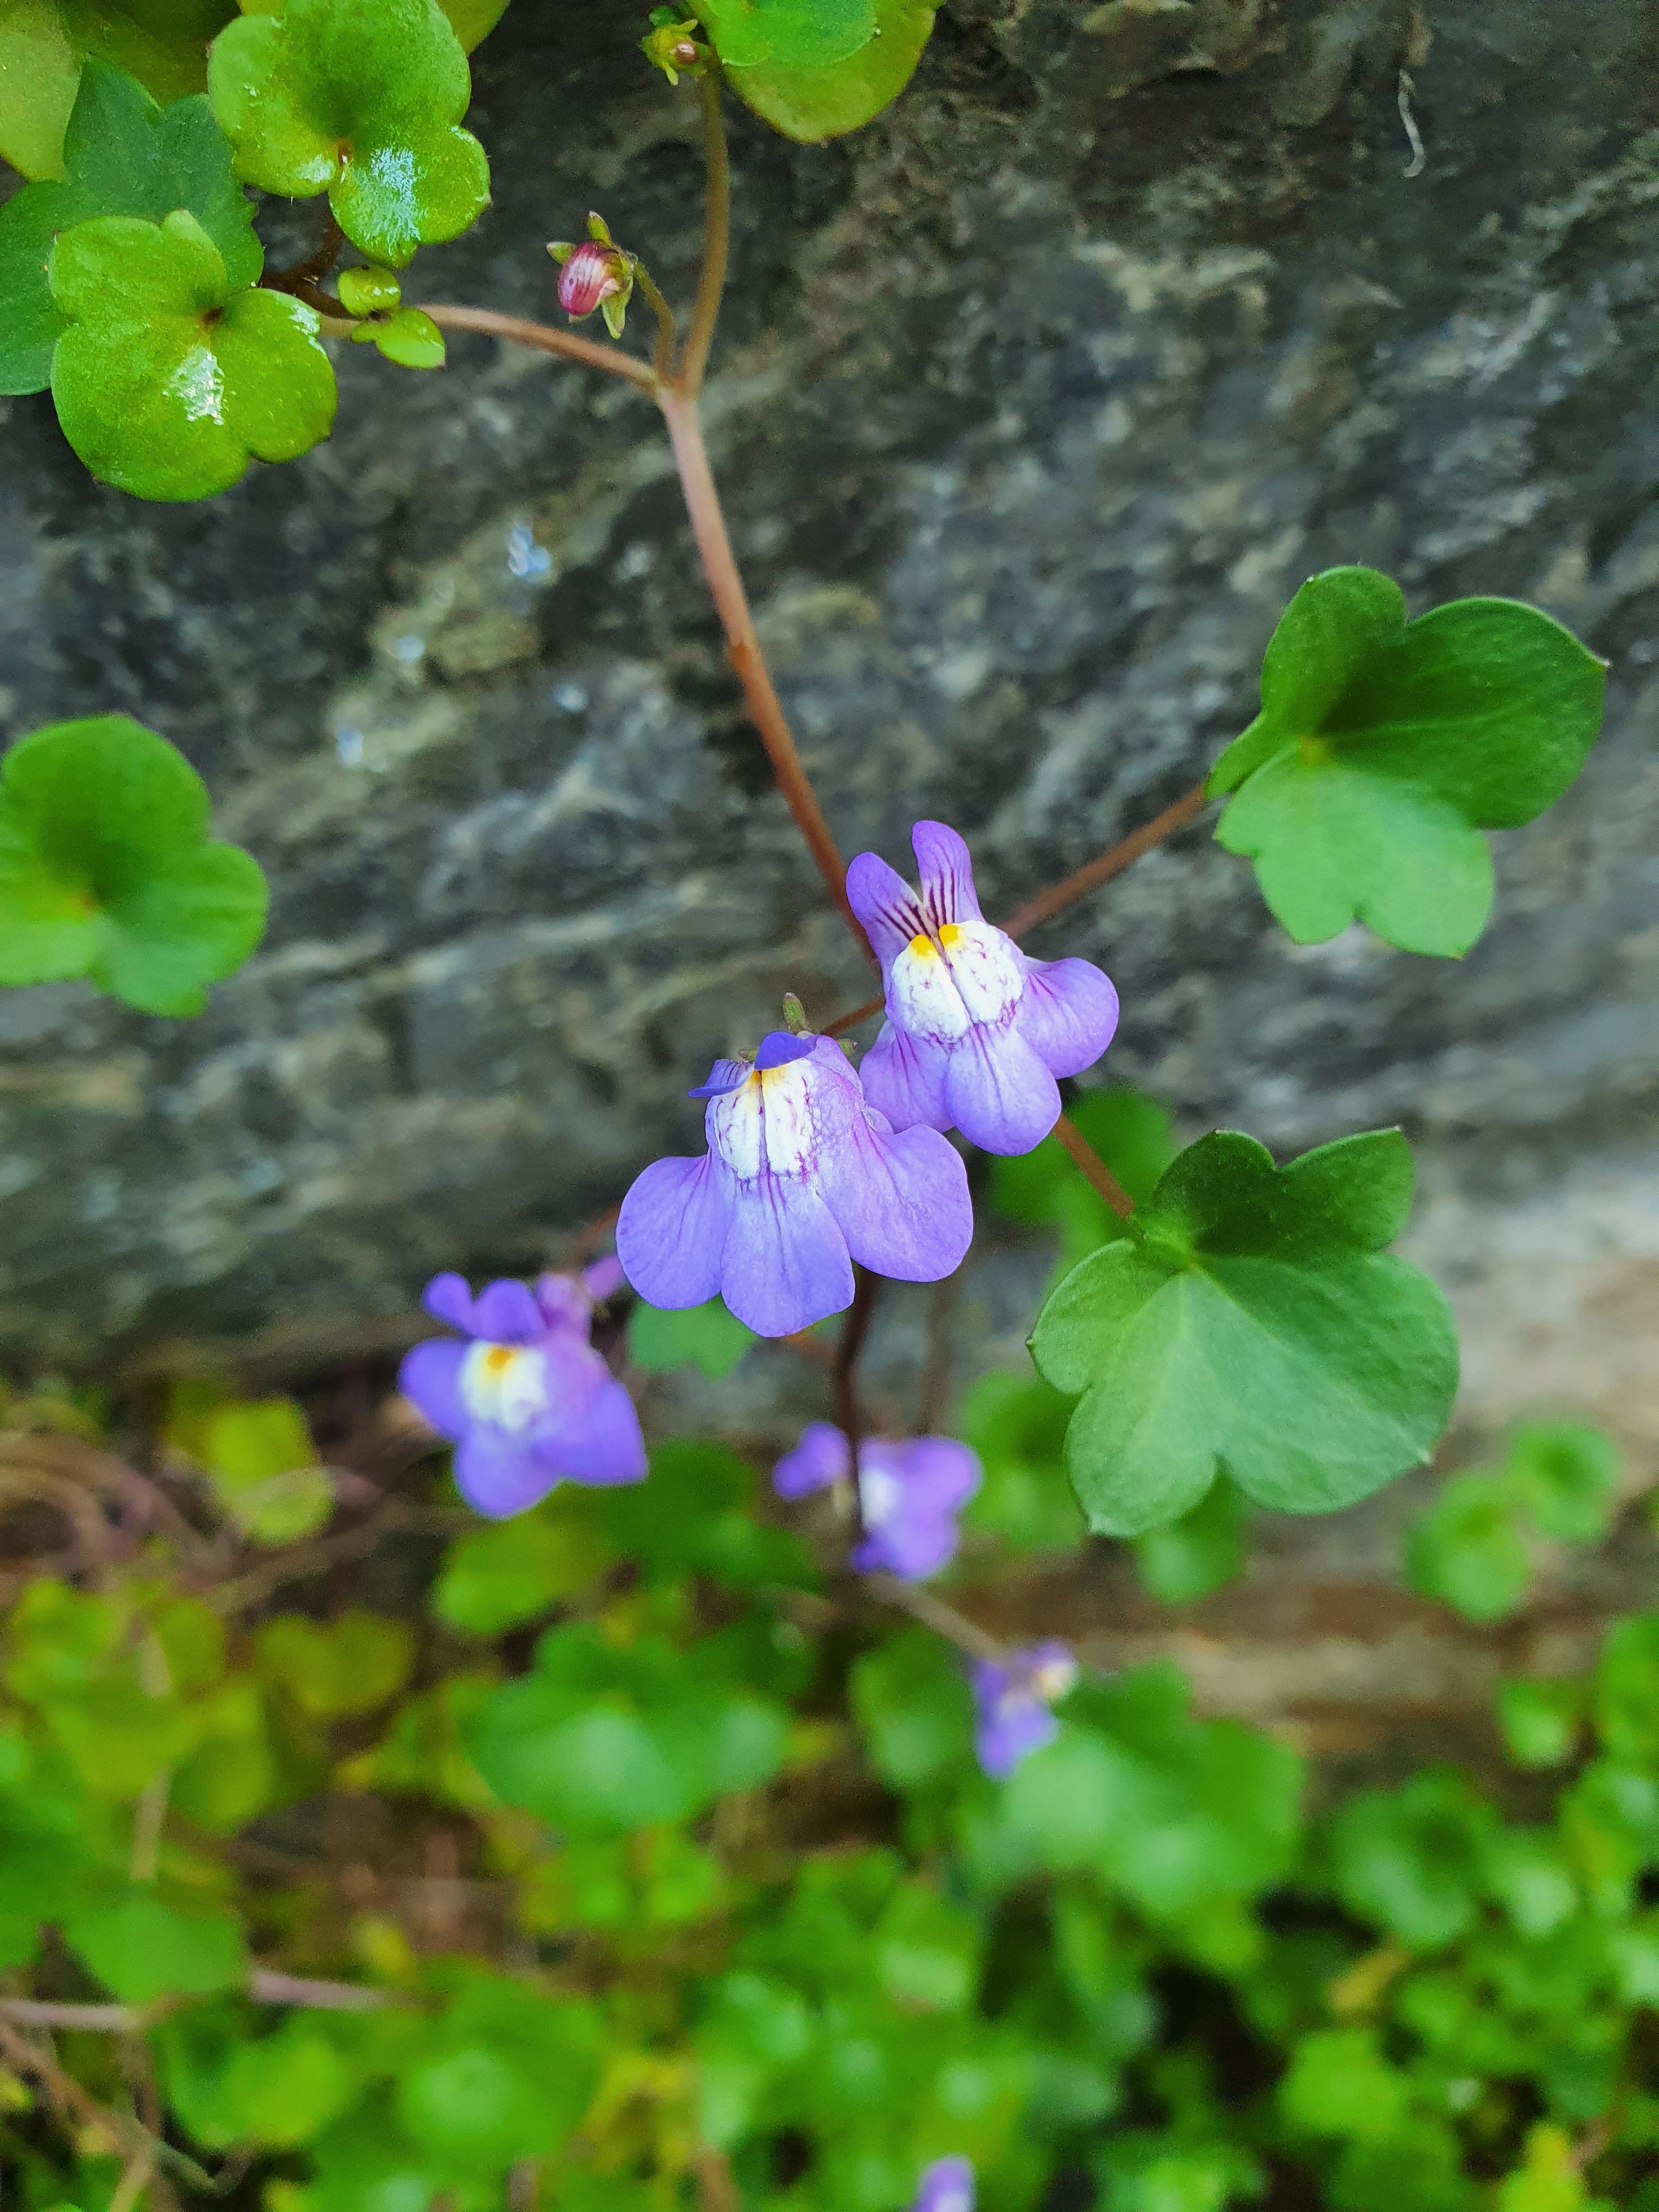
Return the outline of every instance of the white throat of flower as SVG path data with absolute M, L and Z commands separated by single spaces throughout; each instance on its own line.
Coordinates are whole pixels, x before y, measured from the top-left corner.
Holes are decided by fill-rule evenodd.
M 545 1362 L 540 1351 L 535 1347 L 509 1346 L 481 1340 L 470 1346 L 459 1370 L 459 1388 L 464 1405 L 475 1419 L 489 1422 L 511 1431 L 522 1431 L 548 1411 L 549 1403 Z
M 1018 952 L 1010 939 L 989 923 L 941 924 L 936 936 L 918 933 L 892 963 L 888 984 L 889 1011 L 900 1029 L 946 1043 L 955 1042 L 975 1024 L 997 1025 L 1018 1006 L 1025 988 L 1025 972 Z
M 811 1062 L 804 1059 L 765 1070 L 752 1069 L 737 1088 L 712 1100 L 708 1125 L 711 1146 L 732 1172 L 744 1181 L 753 1181 L 763 1172 L 794 1177 L 806 1174 L 815 1150 L 811 1103 Z
M 871 1465 L 864 1454 L 860 1452 L 858 1480 L 863 1521 L 867 1529 L 878 1530 L 885 1528 L 900 1510 L 903 1498 L 903 1486 L 894 1474 L 880 1465 Z

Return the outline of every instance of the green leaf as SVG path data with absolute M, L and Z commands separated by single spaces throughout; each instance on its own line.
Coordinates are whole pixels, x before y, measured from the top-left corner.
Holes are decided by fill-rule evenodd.
M 341 303 L 352 316 L 364 316 L 394 310 L 401 304 L 401 286 L 397 277 L 389 270 L 371 266 L 346 268 L 340 272 L 336 284 Z
M 295 1615 L 283 1615 L 263 1625 L 257 1636 L 255 1648 L 263 1676 L 282 1686 L 306 1714 L 324 1719 L 371 1711 L 392 1698 L 407 1679 L 414 1657 L 413 1637 L 407 1623 L 353 1609 L 326 1626 Z
M 977 1979 L 981 1937 L 979 1921 L 933 1889 L 919 1883 L 906 1883 L 896 1890 L 876 1927 L 873 1959 L 879 1980 L 889 1996 L 902 2010 L 962 2012 L 971 2002 Z
M 1263 660 L 1261 715 L 1217 763 L 1208 790 L 1235 794 L 1215 833 L 1224 847 L 1254 859 L 1261 890 L 1277 919 L 1299 943 L 1325 942 L 1358 917 L 1401 950 L 1459 956 L 1479 937 L 1492 902 L 1493 863 L 1481 830 L 1518 827 L 1553 803 L 1576 777 L 1601 726 L 1606 665 L 1548 616 L 1514 601 L 1476 598 L 1447 604 L 1407 624 L 1399 586 L 1374 571 L 1352 567 L 1328 571 L 1304 584 L 1281 619 Z
M 210 63 L 210 91 L 216 113 L 235 149 L 239 173 L 264 189 L 296 198 L 327 191 L 335 217 L 351 242 L 374 260 L 403 268 L 420 245 L 454 238 L 469 227 L 489 201 L 489 169 L 482 146 L 459 125 L 471 99 L 470 73 L 460 43 L 436 0 L 289 0 L 281 15 L 248 15 L 230 24 L 215 42 Z
M 849 1682 L 850 1704 L 865 1733 L 870 1759 L 878 1773 L 896 1789 L 910 1791 L 967 1764 L 972 1752 L 973 1707 L 967 1684 L 951 1653 L 939 1639 L 920 1628 L 908 1629 L 856 1660 Z
M 267 893 L 258 864 L 239 848 L 208 841 L 209 799 L 203 781 L 172 744 L 124 716 L 56 724 L 24 737 L 0 760 L 0 983 L 16 985 L 83 976 L 143 1012 L 183 1015 L 202 1011 L 207 985 L 229 974 L 247 957 L 264 932 Z
M 430 369 L 443 367 L 446 357 L 446 344 L 441 330 L 431 318 L 418 309 L 405 307 L 383 321 L 361 324 L 352 331 L 353 341 L 373 342 L 385 357 L 401 366 L 413 369 Z
M 1586 1685 L 1577 1678 L 1524 1677 L 1501 1682 L 1497 1695 L 1497 1714 L 1510 1759 L 1522 1767 L 1544 1768 L 1562 1765 L 1571 1756 L 1582 1729 L 1587 1705 Z
M 314 2014 L 293 2014 L 272 2033 L 245 2040 L 228 2040 L 222 2014 L 216 2008 L 189 2010 L 164 2022 L 158 2037 L 170 2104 L 197 2142 L 216 2150 L 252 2142 L 286 2148 L 310 2142 L 353 2102 L 362 2087 L 363 2075 L 337 2024 Z
M 1531 1556 L 1522 1520 L 1522 1502 L 1507 1474 L 1477 1470 L 1450 1478 L 1429 1510 L 1414 1522 L 1407 1536 L 1407 1578 L 1418 1593 L 1447 1604 L 1469 1620 L 1497 1621 L 1516 1611 L 1524 1600 L 1531 1573 Z
M 1024 1759 L 1005 1787 L 1001 1818 L 1036 1864 L 1054 1870 L 1092 1869 L 1152 1917 L 1174 1921 L 1214 1900 L 1251 1896 L 1279 1876 L 1291 1862 L 1299 1832 L 1302 1765 L 1294 1753 L 1231 1720 L 1197 1721 L 1190 1715 L 1188 1686 L 1176 1669 L 1160 1663 L 1133 1670 L 1115 1683 L 1074 1692 L 1055 1741 Z
M 647 1579 L 655 1583 L 675 1582 L 696 1573 L 734 1589 L 771 1583 L 812 1589 L 818 1578 L 805 1546 L 795 1534 L 757 1520 L 750 1507 L 756 1486 L 755 1470 L 724 1443 L 673 1439 L 652 1449 L 647 1482 L 610 1489 L 596 1496 L 594 1507 L 605 1540 L 617 1554 L 636 1561 Z
M 160 221 L 176 209 L 191 212 L 220 252 L 230 284 L 239 289 L 256 283 L 264 264 L 253 228 L 252 205 L 234 177 L 229 147 L 203 96 L 187 98 L 163 109 L 131 76 L 95 60 L 86 65 L 64 144 L 64 180 L 29 185 L 0 207 L 0 394 L 32 392 L 47 388 L 56 342 L 68 325 L 52 294 L 46 270 L 56 235 L 91 217 L 120 215 Z
M 933 28 L 935 9 L 922 0 L 873 0 L 873 34 L 844 59 L 806 66 L 779 57 L 763 63 L 726 66 L 726 82 L 750 106 L 784 135 L 800 141 L 821 140 L 860 128 L 894 100 L 911 78 Z M 711 17 L 699 6 L 696 11 L 708 24 Z
M 1040 1379 L 994 1371 L 975 1379 L 963 1396 L 956 1431 L 975 1451 L 981 1463 L 982 1482 L 962 1516 L 964 1528 L 998 1537 L 1018 1552 L 1073 1549 L 1085 1533 L 1077 1501 L 1064 1472 L 1063 1449 L 1070 1408 L 1067 1400 Z
M 216 31 L 234 14 L 234 0 L 8 0 L 0 9 L 0 156 L 31 179 L 57 179 L 64 173 L 64 143 L 88 56 L 95 58 L 134 78 L 160 101 L 174 102 L 204 86 L 206 47 Z
M 1594 1680 L 1593 1709 L 1595 1725 L 1604 1747 L 1613 1758 L 1650 1770 L 1659 1769 L 1659 1613 L 1647 1613 L 1620 1621 L 1608 1632 L 1597 1665 Z
M 470 1966 L 451 1970 L 459 1988 L 420 2061 L 400 2075 L 396 2091 L 397 2114 L 412 2142 L 446 2172 L 493 2174 L 517 2159 L 547 2157 L 558 2149 L 582 2116 L 597 2076 L 597 2020 L 587 2004 L 551 2002 L 531 1989 Z
M 771 64 L 787 69 L 822 69 L 848 60 L 876 36 L 876 10 L 872 0 L 693 0 L 694 9 L 708 31 L 722 63 L 728 68 L 748 68 Z
M 246 1979 L 247 1962 L 240 1925 L 231 1915 L 178 1912 L 149 1893 L 138 1892 L 116 1902 L 76 1907 L 64 1916 L 65 1936 L 94 1974 L 123 2002 L 146 2005 L 167 1994 L 198 1996 L 239 1986 Z
M 280 1397 L 231 1404 L 213 1416 L 207 1425 L 203 1455 L 216 1491 L 236 1524 L 252 1540 L 265 1544 L 288 1544 L 317 1530 L 331 1518 L 334 1505 L 334 1485 L 327 1470 L 318 1463 L 305 1413 L 293 1399 Z
M 476 48 L 501 20 L 508 0 L 441 0 L 443 10 L 464 50 L 469 53 Z
M 1595 1542 L 1606 1533 L 1617 1502 L 1622 1462 L 1616 1445 L 1599 1431 L 1577 1424 L 1530 1425 L 1515 1432 L 1505 1464 L 1507 1474 L 1516 1486 L 1541 1534 L 1577 1545 Z
M 1564 2129 L 1550 2124 L 1534 2126 L 1527 2138 L 1524 2163 L 1498 2186 L 1493 2212 L 1589 2212 L 1590 2198 L 1571 2139 Z
M 1300 2039 L 1292 2051 L 1290 2066 L 1278 2085 L 1277 2100 L 1281 2115 L 1297 2133 L 1365 2139 L 1383 2137 L 1395 2131 L 1407 2113 L 1409 2081 L 1382 2056 L 1373 2032 L 1352 2027 L 1313 2033 Z
M 585 1496 L 558 1491 L 530 1514 L 468 1534 L 452 1547 L 432 1599 L 437 1616 L 466 1634 L 489 1638 L 532 1619 L 588 1585 L 615 1556 L 600 1535 Z
M 1053 1292 L 1040 1314 L 1030 1345 L 1039 1371 L 1061 1391 L 1084 1394 L 1066 1432 L 1066 1465 L 1092 1529 L 1132 1536 L 1190 1511 L 1223 1471 L 1255 1503 L 1284 1512 L 1327 1511 L 1353 1503 L 1428 1455 L 1448 1416 L 1457 1376 L 1455 1336 L 1444 1297 L 1424 1274 L 1378 1250 L 1403 1227 L 1412 1193 L 1410 1151 L 1397 1130 L 1340 1139 L 1277 1170 L 1265 1149 L 1245 1135 L 1218 1132 L 1182 1152 L 1129 1224 L 1131 1235 L 1085 1259 Z
M 1188 1514 L 1134 1539 L 1133 1547 L 1138 1577 L 1149 1594 L 1165 1605 L 1186 1604 L 1203 1598 L 1237 1577 L 1244 1565 L 1250 1507 L 1235 1485 L 1222 1475 Z
M 1416 1950 L 1440 1949 L 1466 1932 L 1474 1921 L 1482 1881 L 1482 1856 L 1497 1826 L 1496 1817 L 1460 1774 L 1426 1769 L 1394 1793 L 1366 1792 L 1346 1802 L 1332 1822 L 1331 1860 L 1334 1887 L 1343 1903 L 1362 1917 L 1379 1923 L 1407 1948 Z
M 329 434 L 337 399 L 332 368 L 318 339 L 319 317 L 285 293 L 234 289 L 217 247 L 195 218 L 180 210 L 157 225 L 131 217 L 100 217 L 59 236 L 48 264 L 53 297 L 70 321 L 52 356 L 52 390 L 66 438 L 93 475 L 137 496 L 164 501 L 203 498 L 240 480 L 251 459 L 294 459 Z
M 718 1296 L 704 1305 L 679 1310 L 659 1310 L 641 1300 L 631 1309 L 628 1326 L 629 1352 L 635 1364 L 647 1372 L 665 1372 L 685 1364 L 695 1364 L 708 1377 L 719 1381 L 732 1371 L 757 1339 L 756 1334 L 730 1313 Z
M 784 1710 L 733 1680 L 720 1662 L 719 1638 L 690 1653 L 677 1652 L 658 1638 L 644 1638 L 624 1650 L 610 1646 L 594 1625 L 581 1622 L 551 1631 L 541 1640 L 536 1673 L 495 1691 L 467 1733 L 468 1747 L 479 1771 L 498 1796 L 575 1834 L 604 1835 L 684 1819 L 720 1796 L 756 1787 L 777 1770 L 787 1747 L 787 1723 Z
M 1067 1272 L 1091 1252 L 1127 1234 L 1126 1224 L 1088 1182 L 1055 1137 L 1049 1136 L 1027 1155 L 992 1160 L 988 1193 L 992 1206 L 1015 1220 L 1060 1228 L 1060 1273 Z M 1137 1204 L 1145 1204 L 1179 1149 L 1170 1115 L 1157 1101 L 1125 1085 L 1084 1092 L 1068 1108 L 1072 1121 Z

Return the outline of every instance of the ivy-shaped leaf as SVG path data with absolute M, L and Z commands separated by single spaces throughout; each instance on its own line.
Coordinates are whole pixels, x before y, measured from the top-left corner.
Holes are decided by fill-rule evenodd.
M 205 1005 L 205 985 L 228 974 L 248 957 L 263 932 L 267 900 L 265 881 L 253 859 L 237 847 L 208 841 L 209 799 L 200 778 L 171 744 L 124 716 L 49 725 L 19 741 L 0 762 L 0 984 L 20 985 L 83 976 L 145 1012 L 195 1014 Z
M 470 226 L 489 200 L 489 170 L 483 147 L 459 125 L 470 102 L 471 76 L 462 46 L 436 0 L 288 0 L 282 15 L 248 14 L 229 26 L 213 44 L 209 87 L 215 111 L 234 147 L 239 173 L 264 189 L 296 198 L 325 192 L 343 234 L 366 254 L 396 268 L 406 265 L 418 246 L 453 238 Z
M 744 68 L 769 64 L 789 69 L 827 67 L 848 60 L 876 37 L 877 22 L 874 0 L 692 0 L 696 12 L 706 27 L 724 66 Z
M 220 252 L 229 283 L 239 289 L 255 283 L 263 268 L 263 253 L 253 229 L 252 205 L 234 176 L 230 149 L 204 96 L 191 96 L 163 109 L 135 79 L 100 61 L 88 62 L 64 140 L 62 181 L 30 184 L 0 208 L 0 394 L 21 394 L 46 389 L 50 379 L 52 352 L 67 321 L 52 296 L 46 270 L 55 237 L 75 225 L 100 216 L 143 216 L 157 222 L 181 208 L 192 214 Z
M 1263 664 L 1261 715 L 1223 754 L 1208 781 L 1210 793 L 1236 793 L 1215 833 L 1226 849 L 1253 858 L 1264 897 L 1276 917 L 1298 943 L 1325 942 L 1358 918 L 1401 950 L 1451 957 L 1465 952 L 1482 931 L 1492 900 L 1493 861 L 1483 831 L 1528 823 L 1562 794 L 1577 774 L 1601 726 L 1606 665 L 1561 626 L 1536 609 L 1501 599 L 1471 599 L 1444 605 L 1408 623 L 1400 587 L 1374 570 L 1346 567 L 1316 575 L 1297 592 L 1271 639 Z
M 779 42 L 768 59 L 743 60 L 727 48 L 732 36 L 729 8 L 706 0 L 695 9 L 714 38 L 732 88 L 752 109 L 784 135 L 800 141 L 817 141 L 859 129 L 892 102 L 910 80 L 932 31 L 936 9 L 923 0 L 873 0 L 872 33 L 835 59 L 821 43 L 817 60 L 805 59 L 802 43 Z M 832 12 L 848 37 L 853 19 L 838 7 Z
M 169 501 L 202 498 L 238 482 L 252 457 L 275 462 L 295 458 L 329 434 L 337 402 L 332 366 L 318 339 L 319 317 L 285 293 L 233 288 L 218 248 L 194 217 L 181 210 L 156 224 L 130 217 L 106 217 L 79 225 L 58 239 L 48 265 L 53 297 L 71 322 L 53 354 L 51 390 L 70 445 L 94 476 L 140 497 Z
M 1327 1512 L 1364 1497 L 1426 1455 L 1444 1426 L 1458 1375 L 1455 1335 L 1444 1297 L 1425 1275 L 1382 1250 L 1404 1227 L 1413 1186 L 1409 1148 L 1397 1130 L 1340 1139 L 1279 1169 L 1261 1145 L 1237 1133 L 1211 1133 L 1181 1153 L 1129 1224 L 1130 1235 L 1093 1253 L 1060 1283 L 1041 1311 L 1030 1345 L 1039 1371 L 1060 1390 L 1083 1395 L 1066 1432 L 1066 1463 L 1092 1529 L 1131 1536 L 1190 1511 L 1223 1471 L 1255 1503 L 1284 1512 Z
M 174 102 L 204 88 L 207 45 L 235 12 L 234 0 L 7 0 L 0 8 L 0 156 L 32 180 L 56 179 L 64 173 L 64 143 L 86 58 L 95 58 L 132 76 L 160 100 Z

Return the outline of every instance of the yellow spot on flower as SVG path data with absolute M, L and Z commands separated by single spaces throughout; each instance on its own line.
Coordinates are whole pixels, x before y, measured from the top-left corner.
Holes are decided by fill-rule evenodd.
M 937 949 L 932 939 L 923 932 L 912 938 L 907 949 L 911 955 L 920 958 L 930 958 L 936 956 Z
M 515 1347 L 497 1344 L 489 1346 L 479 1364 L 492 1379 L 497 1379 L 511 1368 L 517 1355 Z
M 963 933 L 958 925 L 946 923 L 940 926 L 938 934 L 940 945 L 948 951 L 960 939 Z

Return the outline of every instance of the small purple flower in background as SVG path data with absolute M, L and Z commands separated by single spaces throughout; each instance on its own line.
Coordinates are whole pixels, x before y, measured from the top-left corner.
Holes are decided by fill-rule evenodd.
M 854 1293 L 853 1262 L 899 1280 L 936 1281 L 952 1273 L 967 1252 L 974 1225 L 964 1166 L 945 1137 L 926 1127 L 894 1134 L 885 1117 L 866 1107 L 860 1079 L 833 1039 L 775 1030 L 765 1037 L 753 1062 L 722 1059 L 690 1096 L 706 1099 L 707 1155 L 657 1160 L 637 1178 L 623 1200 L 617 1227 L 617 1253 L 631 1286 L 653 1306 L 672 1310 L 702 1305 L 719 1293 L 732 1313 L 762 1336 L 788 1335 L 847 1307 Z
M 1049 1639 L 1011 1653 L 1005 1662 L 975 1660 L 971 1677 L 976 1713 L 975 1750 L 981 1769 L 994 1779 L 1006 1779 L 1027 1755 L 1054 1740 L 1060 1725 L 1049 1707 L 1073 1687 L 1079 1670 L 1068 1646 L 1057 1639 Z
M 933 2161 L 924 2171 L 910 2212 L 974 2212 L 975 2197 L 975 2167 L 966 2157 L 950 2157 Z
M 847 894 L 880 961 L 888 1019 L 860 1070 L 869 1102 L 898 1127 L 955 1128 L 981 1149 L 1003 1155 L 1028 1152 L 1053 1128 L 1061 1109 L 1056 1078 L 1079 1073 L 1102 1056 L 1115 1033 L 1118 1015 L 1116 990 L 1100 969 L 1079 957 L 1048 963 L 1029 959 L 1006 934 L 984 921 L 975 893 L 968 848 L 957 833 L 940 823 L 916 823 L 911 838 L 921 875 L 919 893 L 872 852 L 856 856 L 847 872 Z
M 439 1433 L 455 1443 L 455 1482 L 470 1505 L 489 1517 L 507 1517 L 534 1504 L 562 1479 L 592 1486 L 640 1480 L 647 1472 L 643 1442 L 634 1404 L 589 1341 L 593 1304 L 620 1285 L 620 1269 L 608 1259 L 577 1277 L 545 1273 L 532 1291 L 520 1280 L 496 1280 L 473 1299 L 465 1279 L 452 1272 L 434 1278 L 422 1296 L 425 1310 L 463 1332 L 463 1337 L 428 1340 L 412 1348 L 401 1364 L 398 1389 Z
M 905 1581 L 919 1581 L 939 1571 L 953 1557 L 957 1543 L 957 1513 L 980 1486 L 981 1472 L 977 1455 L 965 1445 L 946 1437 L 931 1437 L 902 1441 L 871 1437 L 861 1441 L 859 1452 L 859 1487 L 866 1537 L 852 1555 L 851 1565 L 860 1572 L 884 1571 Z M 793 1499 L 848 1478 L 852 1462 L 845 1433 L 830 1422 L 809 1424 L 794 1449 L 778 1462 L 772 1481 L 778 1496 Z

